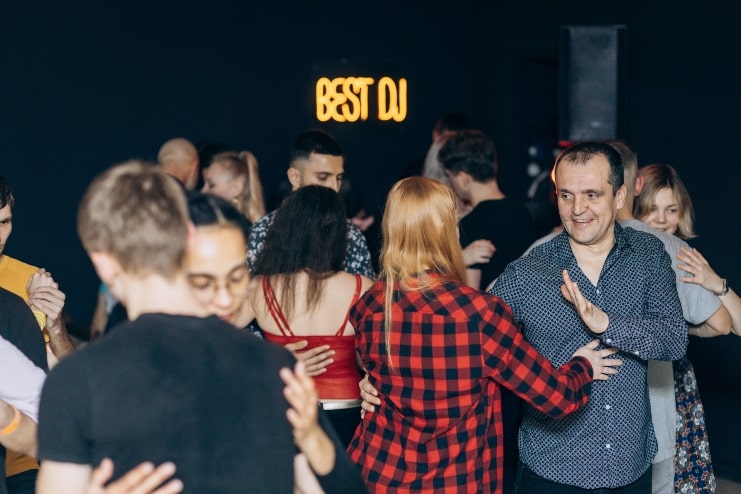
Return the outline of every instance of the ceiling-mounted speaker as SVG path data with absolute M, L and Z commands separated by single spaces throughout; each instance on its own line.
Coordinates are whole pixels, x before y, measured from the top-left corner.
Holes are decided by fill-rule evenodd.
M 559 50 L 559 140 L 566 143 L 626 138 L 627 106 L 626 68 L 627 34 L 627 26 L 617 25 L 615 26 L 562 26 L 560 31 Z

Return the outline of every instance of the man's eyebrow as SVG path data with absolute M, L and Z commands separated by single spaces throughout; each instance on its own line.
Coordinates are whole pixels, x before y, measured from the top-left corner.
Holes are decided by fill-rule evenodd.
M 600 189 L 589 189 L 581 190 L 576 192 L 569 190 L 571 189 L 563 188 L 558 188 L 557 191 L 559 194 L 564 192 L 572 194 L 580 193 L 585 194 L 597 194 L 599 195 L 604 194 L 604 191 Z

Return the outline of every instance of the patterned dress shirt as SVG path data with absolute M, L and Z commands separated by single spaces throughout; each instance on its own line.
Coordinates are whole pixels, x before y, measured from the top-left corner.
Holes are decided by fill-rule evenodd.
M 605 345 L 620 348 L 618 355 L 624 363 L 610 380 L 595 382 L 588 406 L 558 422 L 527 405 L 519 435 L 520 459 L 537 474 L 552 481 L 588 489 L 621 487 L 633 482 L 648 469 L 658 448 L 652 427 L 646 379 L 647 359 L 674 360 L 684 356 L 687 343 L 687 326 L 683 319 L 670 260 L 661 242 L 654 235 L 623 228 L 615 224 L 616 243 L 606 259 L 596 286 L 581 271 L 571 249 L 568 236 L 563 232 L 547 243 L 537 246 L 526 256 L 511 263 L 495 282 L 490 292 L 500 297 L 511 306 L 527 340 L 556 366 L 565 362 L 575 350 L 595 338 L 582 321 L 573 306 L 561 296 L 562 271 L 566 269 L 585 297 L 609 315 L 609 326 L 601 338 Z
M 351 274 L 359 274 L 367 277 L 371 279 L 375 279 L 375 274 L 366 240 L 361 231 L 349 220 L 347 220 L 348 224 L 347 243 L 347 253 L 344 264 L 344 270 Z M 261 250 L 269 229 L 272 224 L 276 211 L 274 210 L 267 214 L 251 226 L 248 242 L 248 265 L 251 271 L 257 259 L 257 255 Z
M 375 412 L 366 414 L 348 448 L 351 457 L 359 466 L 371 492 L 441 492 L 500 493 L 502 488 L 502 435 L 500 385 L 504 385 L 549 416 L 561 417 L 586 404 L 591 390 L 591 366 L 585 358 L 575 358 L 557 369 L 527 343 L 515 324 L 511 310 L 498 298 L 456 282 L 442 281 L 437 273 L 427 272 L 436 282 L 427 293 L 396 290 L 390 343 L 393 369 L 387 357 L 384 324 L 385 283 L 381 280 L 375 283 L 350 310 L 350 321 L 356 329 L 356 345 L 372 384 L 378 389 L 382 402 Z

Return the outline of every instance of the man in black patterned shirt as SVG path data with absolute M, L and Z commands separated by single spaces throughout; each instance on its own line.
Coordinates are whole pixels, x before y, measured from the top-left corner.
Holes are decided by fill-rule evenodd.
M 312 130 L 298 135 L 293 144 L 287 175 L 293 191 L 306 185 L 320 185 L 333 189 L 339 193 L 344 173 L 344 158 L 342 149 L 330 135 L 317 130 Z M 370 254 L 365 237 L 355 224 L 348 220 L 348 232 L 347 253 L 344 266 L 346 271 L 352 274 L 359 274 L 374 279 L 375 275 Z M 251 270 L 274 218 L 274 210 L 256 222 L 251 228 L 248 243 L 248 264 Z

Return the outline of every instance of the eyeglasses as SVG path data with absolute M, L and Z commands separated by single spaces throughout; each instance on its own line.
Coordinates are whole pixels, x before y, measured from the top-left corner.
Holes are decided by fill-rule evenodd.
M 246 295 L 246 288 L 249 281 L 249 271 L 246 264 L 235 268 L 223 279 L 208 273 L 192 273 L 188 274 L 188 281 L 191 287 L 209 300 L 214 298 L 222 289 L 226 290 L 229 294 L 235 297 L 242 297 Z

